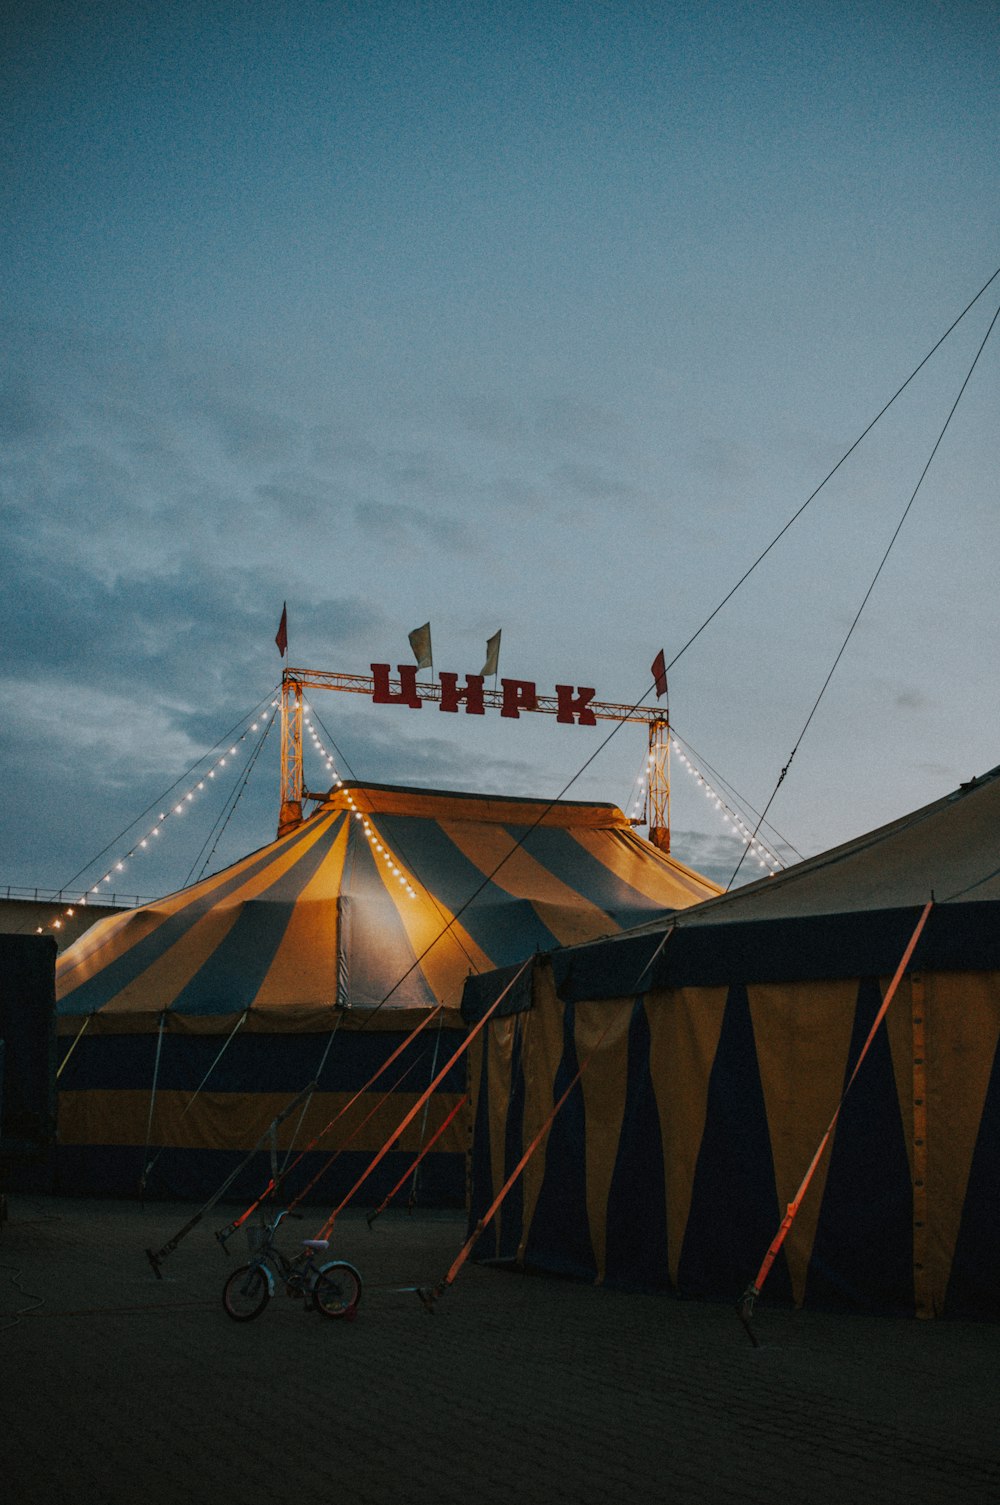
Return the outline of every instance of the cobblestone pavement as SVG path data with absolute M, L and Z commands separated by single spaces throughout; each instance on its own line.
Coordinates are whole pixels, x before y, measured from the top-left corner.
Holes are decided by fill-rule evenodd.
M 916 1505 L 1000 1502 L 999 1330 L 991 1325 L 883 1320 L 759 1309 L 754 1350 L 730 1307 L 633 1295 L 469 1264 L 430 1316 L 409 1287 L 439 1282 L 463 1239 L 464 1219 L 455 1213 L 387 1214 L 369 1230 L 362 1216 L 344 1216 L 337 1224 L 335 1252 L 359 1265 L 366 1285 L 357 1321 L 331 1323 L 281 1295 L 254 1323 L 234 1324 L 219 1303 L 224 1277 L 241 1256 L 238 1234 L 229 1261 L 211 1235 L 233 1212 L 215 1208 L 166 1261 L 156 1281 L 143 1250 L 162 1247 L 196 1209 L 176 1204 L 151 1205 L 15 1196 L 0 1241 L 0 1481 L 6 1505 L 67 1499 L 77 1505 L 209 1501 L 334 1502 L 338 1505 L 508 1505 L 638 1501 L 754 1505 L 842 1505 L 859 1500 Z M 289 1243 L 313 1230 L 310 1221 L 289 1228 Z

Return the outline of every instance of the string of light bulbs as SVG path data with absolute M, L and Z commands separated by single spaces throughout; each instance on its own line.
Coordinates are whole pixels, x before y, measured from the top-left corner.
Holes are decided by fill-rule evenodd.
M 332 775 L 333 782 L 332 787 L 340 789 L 343 785 L 343 781 L 337 772 L 333 756 L 327 749 L 320 738 L 311 717 L 311 707 L 307 702 L 303 702 L 304 724 L 309 734 L 313 747 L 323 761 L 327 772 Z
M 782 870 L 784 865 L 780 858 L 756 836 L 737 811 L 732 808 L 723 796 L 687 755 L 675 737 L 671 737 L 671 747 L 677 758 L 707 797 L 722 814 L 724 822 L 756 859 L 760 868 L 772 873 Z
M 256 732 L 273 717 L 278 705 L 274 700 L 216 760 L 214 764 L 168 809 L 159 811 L 156 821 L 134 845 L 115 860 L 101 878 L 84 890 L 75 906 L 69 906 L 49 922 L 48 928 L 57 930 L 62 928 L 65 919 L 74 917 L 77 907 L 84 907 L 101 893 L 102 885 L 110 885 L 118 874 L 123 872 L 127 863 L 147 850 L 160 836 L 168 820 L 184 813 L 232 758 L 239 756 L 242 745 L 250 735 Z M 38 926 L 35 933 L 41 934 L 46 927 Z
M 381 840 L 377 831 L 367 816 L 357 805 L 352 794 L 348 792 L 344 797 L 352 813 L 354 821 L 359 822 L 373 852 L 387 867 L 391 875 L 404 890 L 411 899 L 418 898 L 417 892 L 402 869 L 394 859 L 394 854 Z

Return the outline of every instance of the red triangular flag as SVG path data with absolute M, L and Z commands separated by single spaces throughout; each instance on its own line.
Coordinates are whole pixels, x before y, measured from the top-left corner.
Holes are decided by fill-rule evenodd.
M 656 656 L 651 667 L 651 671 L 654 677 L 656 693 L 658 699 L 667 694 L 667 679 L 664 652 L 662 648 Z
M 286 652 L 288 643 L 287 628 L 287 605 L 283 603 L 283 608 L 279 625 L 275 638 L 275 642 L 281 656 L 284 657 Z

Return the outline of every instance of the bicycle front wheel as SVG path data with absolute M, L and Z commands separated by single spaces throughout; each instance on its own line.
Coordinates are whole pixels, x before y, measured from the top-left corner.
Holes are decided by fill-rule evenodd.
M 321 1267 L 316 1277 L 312 1293 L 314 1308 L 325 1316 L 332 1318 L 354 1317 L 360 1300 L 362 1287 L 361 1278 L 357 1270 L 347 1262 L 335 1261 Z
M 264 1310 L 270 1295 L 269 1285 L 265 1274 L 259 1265 L 245 1265 L 236 1269 L 228 1278 L 223 1289 L 222 1300 L 227 1313 L 234 1321 L 248 1321 L 254 1319 Z

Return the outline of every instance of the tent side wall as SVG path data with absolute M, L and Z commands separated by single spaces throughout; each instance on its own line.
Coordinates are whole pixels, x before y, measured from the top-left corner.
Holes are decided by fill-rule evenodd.
M 401 1011 L 364 1027 L 354 1018 L 333 1031 L 278 1032 L 230 1019 L 226 1031 L 206 1033 L 203 1022 L 168 1013 L 162 1036 L 143 1019 L 132 1033 L 95 1015 L 81 1036 L 81 1020 L 62 1020 L 60 1055 L 67 1061 L 60 1083 L 56 1189 L 63 1194 L 134 1196 L 142 1189 L 149 1198 L 203 1199 L 213 1194 L 308 1083 L 318 1081 L 308 1104 L 294 1110 L 278 1127 L 276 1151 L 279 1170 L 329 1124 L 331 1128 L 288 1176 L 287 1193 L 294 1195 L 319 1174 L 309 1200 L 330 1205 L 345 1195 L 464 1039 L 464 1028 L 454 1015 L 423 1030 L 376 1081 L 369 1081 L 406 1040 L 420 1016 Z M 357 1206 L 373 1206 L 388 1193 L 466 1093 L 466 1066 L 461 1057 L 358 1193 Z M 462 1206 L 466 1198 L 467 1116 L 461 1108 L 419 1165 L 417 1187 L 419 1205 Z M 272 1159 L 266 1144 L 241 1171 L 228 1194 L 235 1199 L 259 1194 L 271 1173 Z
M 563 965 L 561 990 L 547 958 L 535 963 L 529 1006 L 487 1026 L 473 1069 L 472 1212 L 478 1217 L 589 1053 L 596 1053 L 493 1227 L 485 1230 L 477 1257 L 517 1259 L 526 1266 L 626 1287 L 672 1289 L 689 1296 L 736 1300 L 753 1277 L 831 1120 L 884 995 L 890 974 L 682 984 L 624 996 L 591 998 Z M 818 1307 L 894 1314 L 999 1317 L 1000 1213 L 995 1192 L 1000 1171 L 1000 971 L 927 970 L 907 974 L 844 1103 L 831 1141 L 765 1289 L 767 1298 Z M 492 985 L 479 978 L 466 1003 L 469 1016 Z

